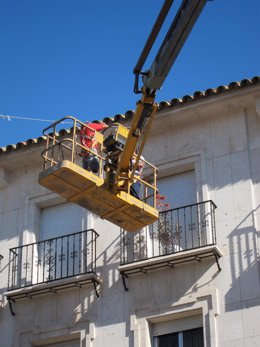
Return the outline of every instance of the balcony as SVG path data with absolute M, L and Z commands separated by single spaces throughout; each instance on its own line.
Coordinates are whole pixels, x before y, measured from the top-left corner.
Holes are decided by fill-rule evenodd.
M 98 234 L 92 229 L 88 230 L 46 240 L 17 247 L 9 249 L 8 290 L 6 294 L 9 301 L 26 297 L 32 298 L 33 296 L 43 294 L 47 292 L 52 292 L 56 293 L 60 290 L 73 287 L 80 287 L 87 284 L 92 283 L 97 293 L 96 285 L 100 284 L 100 280 L 96 273 L 96 241 Z
M 146 272 L 163 267 L 174 266 L 181 263 L 192 261 L 200 261 L 205 258 L 212 257 L 216 260 L 219 271 L 220 269 L 218 258 L 222 255 L 217 246 L 216 239 L 215 212 L 216 206 L 212 200 L 163 211 L 159 213 L 159 220 L 155 223 L 135 234 L 127 232 L 123 230 L 121 232 L 120 246 L 121 250 L 121 264 L 119 270 L 124 277 L 130 275 L 140 272 Z

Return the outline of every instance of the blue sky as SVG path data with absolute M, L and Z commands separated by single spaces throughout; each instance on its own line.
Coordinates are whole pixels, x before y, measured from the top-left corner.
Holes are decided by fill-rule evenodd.
M 83 121 L 99 119 L 134 109 L 138 96 L 133 93 L 134 76 L 132 72 L 164 0 L 133 0 L 129 1 L 115 0 L 0 0 L 0 115 L 6 115 L 51 120 L 56 120 L 66 115 L 71 115 Z M 225 84 L 233 81 L 260 75 L 260 41 L 259 37 L 260 7 L 260 0 L 214 0 L 208 2 L 195 27 L 182 50 L 162 89 L 157 95 L 157 101 L 166 100 Z M 16 119 L 7 120 L 0 117 L 0 147 L 40 136 L 43 129 L 51 123 Z M 168 27 L 181 0 L 176 0 L 173 6 L 170 15 L 148 62 L 152 60 Z

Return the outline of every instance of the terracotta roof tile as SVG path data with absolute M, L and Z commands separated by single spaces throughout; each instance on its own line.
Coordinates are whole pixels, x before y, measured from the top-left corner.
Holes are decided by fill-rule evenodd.
M 217 89 L 217 93 L 221 93 L 225 92 L 229 90 L 229 87 L 227 86 L 222 85 L 218 87 L 217 87 L 216 91 Z
M 125 114 L 126 120 L 132 119 L 135 113 L 135 111 L 133 110 L 128 110 Z
M 29 139 L 26 141 L 27 145 L 32 145 L 37 143 L 37 139 L 35 138 L 33 139 Z
M 207 97 L 212 96 L 216 94 L 217 94 L 217 89 L 214 89 L 210 88 L 205 91 L 205 96 Z
M 240 83 L 241 87 L 243 87 L 251 85 L 251 81 L 248 79 L 243 79 Z
M 18 148 L 22 148 L 26 146 L 26 142 L 18 142 L 16 145 L 17 150 Z
M 113 118 L 109 117 L 105 117 L 103 120 L 104 123 L 108 125 L 114 124 L 113 123 Z
M 159 108 L 157 109 L 161 110 L 165 109 L 171 106 L 171 102 L 167 101 L 161 101 L 159 104 Z
M 195 92 L 194 92 L 193 96 L 194 100 L 197 100 L 202 98 L 205 97 L 205 93 L 201 91 L 197 91 Z
M 5 149 L 6 152 L 11 152 L 11 151 L 16 149 L 17 147 L 17 146 L 13 144 L 14 145 L 9 144 L 11 145 L 7 145 Z
M 46 141 L 46 136 L 41 136 L 37 138 L 37 143 L 41 143 Z
M 231 82 L 229 85 L 229 89 L 236 89 L 240 87 L 240 83 L 238 82 Z
M 182 100 L 178 98 L 175 98 L 171 100 L 171 106 L 180 105 L 182 102 Z
M 260 76 L 256 76 L 252 78 L 251 81 L 252 84 L 256 84 L 260 82 Z
M 70 130 L 66 129 L 61 129 L 59 132 L 59 136 L 64 136 L 70 133 Z
M 184 97 L 183 95 L 182 102 L 185 103 L 192 102 L 194 99 L 194 97 L 190 95 L 185 95 Z
M 116 122 L 120 122 L 125 120 L 125 115 L 121 114 L 116 114 L 114 117 L 114 121 Z
M 254 85 L 260 83 L 260 76 L 256 76 L 251 79 L 244 79 L 239 82 L 238 81 L 234 81 L 230 83 L 226 86 L 222 85 L 216 88 L 210 88 L 205 91 L 197 91 L 192 95 L 184 95 L 181 99 L 175 98 L 170 101 L 161 101 L 159 104 L 159 111 L 176 106 L 180 107 L 185 104 L 195 102 L 199 100 L 235 90 L 246 87 Z M 33 145 L 39 144 L 46 141 L 46 136 L 40 136 L 40 137 L 19 142 L 16 144 L 10 144 L 5 147 L 0 147 L 0 155 L 21 149 L 25 147 L 29 147 Z M 111 126 L 115 122 L 119 122 L 132 119 L 135 113 L 133 110 L 129 110 L 124 114 L 117 114 L 112 117 L 106 117 L 101 120 L 95 120 L 91 122 L 98 123 L 103 122 Z M 61 129 L 57 135 L 64 136 L 72 132 L 72 128 L 70 129 Z

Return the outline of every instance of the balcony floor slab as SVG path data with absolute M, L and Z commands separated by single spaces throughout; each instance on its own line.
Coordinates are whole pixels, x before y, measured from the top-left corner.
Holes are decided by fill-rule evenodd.
M 129 263 L 120 265 L 119 267 L 119 271 L 122 275 L 127 276 L 132 275 L 143 272 L 144 273 L 164 267 L 172 267 L 176 265 L 193 261 L 200 261 L 206 258 L 212 257 L 216 260 L 218 267 L 219 271 L 221 270 L 219 265 L 218 260 L 223 255 L 221 251 L 218 246 L 214 245 L 207 246 L 185 251 L 178 252 L 166 255 L 159 256 Z
M 8 291 L 4 293 L 8 300 L 17 301 L 15 300 L 26 298 L 33 298 L 34 296 L 47 294 L 50 293 L 56 293 L 63 290 L 75 287 L 81 287 L 89 284 L 93 284 L 96 292 L 96 287 L 102 283 L 101 279 L 97 274 L 93 273 L 85 274 L 48 282 L 39 284 L 32 285 L 28 287 L 25 287 L 17 289 L 13 289 Z

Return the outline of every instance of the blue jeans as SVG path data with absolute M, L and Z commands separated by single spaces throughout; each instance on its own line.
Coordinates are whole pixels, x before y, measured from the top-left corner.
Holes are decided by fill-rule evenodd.
M 100 166 L 98 157 L 91 153 L 86 156 L 83 157 L 83 168 L 94 173 L 98 173 L 99 171 L 99 166 Z
M 130 188 L 130 194 L 136 198 L 140 200 L 140 196 L 141 184 L 139 181 L 137 181 L 133 183 Z

